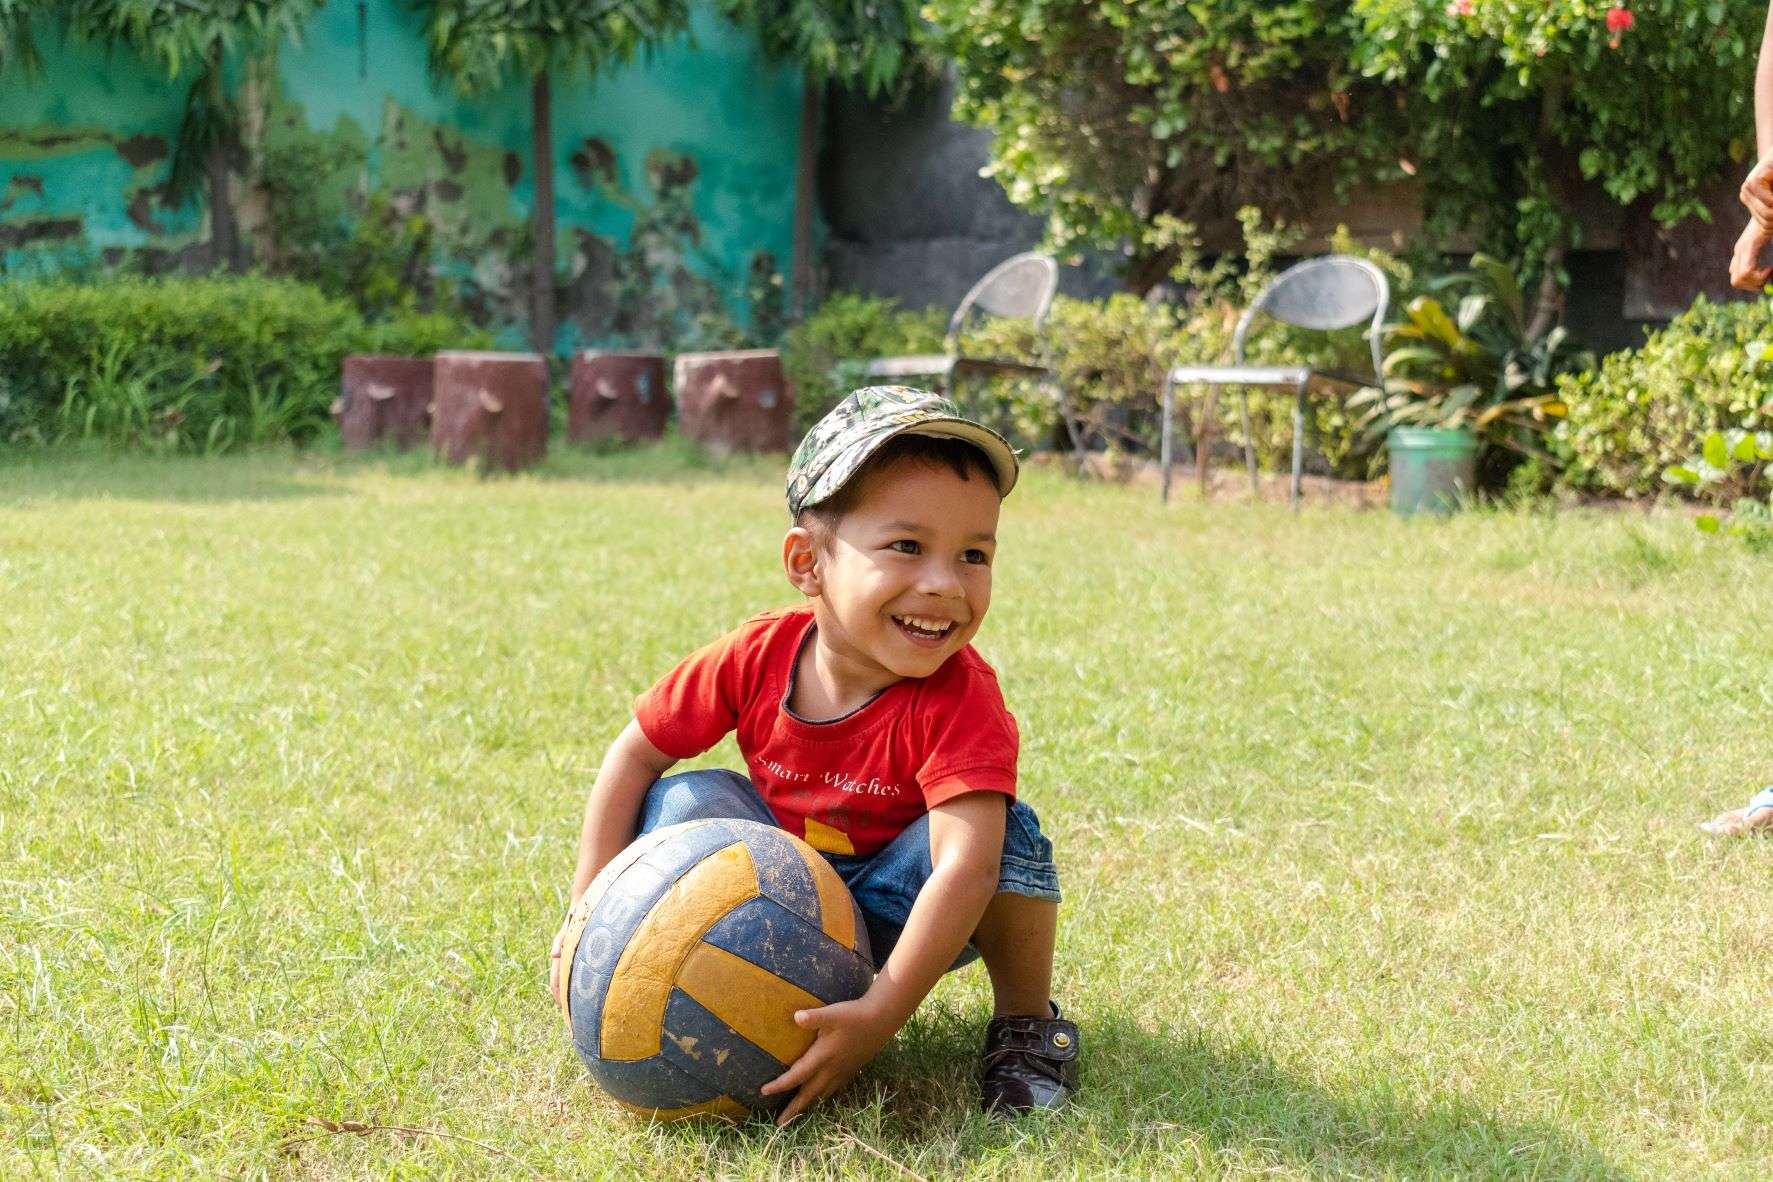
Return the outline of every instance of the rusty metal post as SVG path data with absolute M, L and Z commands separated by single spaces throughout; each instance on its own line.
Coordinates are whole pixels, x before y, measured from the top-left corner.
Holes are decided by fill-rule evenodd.
M 450 463 L 463 463 L 477 456 L 486 468 L 517 471 L 540 460 L 545 454 L 549 421 L 547 364 L 537 354 L 458 351 L 445 351 L 436 355 L 431 436 L 433 451 Z
M 570 373 L 568 419 L 568 440 L 583 443 L 612 438 L 630 443 L 661 438 L 671 411 L 665 383 L 665 360 L 662 354 L 652 353 L 585 350 L 574 355 Z
M 433 392 L 433 359 L 427 356 L 347 355 L 342 364 L 340 397 L 333 407 L 344 449 L 363 450 L 388 441 L 403 450 L 417 445 L 429 432 L 429 408 Z
M 781 451 L 789 448 L 794 395 L 786 380 L 779 353 L 773 350 L 740 351 L 682 354 L 676 358 L 674 378 L 680 425 L 685 435 L 718 452 L 751 451 Z

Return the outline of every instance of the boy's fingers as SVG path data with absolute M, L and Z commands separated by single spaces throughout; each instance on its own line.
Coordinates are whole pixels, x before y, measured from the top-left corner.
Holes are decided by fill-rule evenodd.
M 777 1120 L 778 1127 L 784 1127 L 815 1104 L 822 1100 L 829 1089 L 818 1081 L 812 1081 L 803 1087 L 783 1110 Z
M 811 1059 L 812 1047 L 781 1075 L 762 1086 L 760 1093 L 766 1095 L 773 1095 L 799 1087 L 817 1068 L 817 1060 Z

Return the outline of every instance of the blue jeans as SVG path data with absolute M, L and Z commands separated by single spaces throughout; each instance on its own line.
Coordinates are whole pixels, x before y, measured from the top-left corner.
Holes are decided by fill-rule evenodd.
M 821 854 L 847 884 L 864 916 L 876 966 L 883 964 L 900 936 L 917 897 L 933 871 L 926 813 L 875 854 L 855 856 Z M 747 777 L 726 769 L 703 769 L 658 779 L 648 791 L 639 817 L 639 833 L 693 820 L 720 818 L 745 819 L 777 827 L 774 816 Z M 1006 819 L 997 890 L 1056 902 L 1061 899 L 1051 843 L 1040 831 L 1038 817 L 1030 806 L 1018 800 L 1010 804 Z M 962 951 L 951 970 L 978 958 L 971 945 Z

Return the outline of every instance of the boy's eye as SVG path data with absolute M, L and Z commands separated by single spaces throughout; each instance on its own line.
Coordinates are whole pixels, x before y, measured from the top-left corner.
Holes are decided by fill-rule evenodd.
M 963 556 L 963 560 L 972 564 L 989 564 L 990 556 L 981 549 L 969 549 Z
M 901 553 L 914 555 L 920 552 L 919 543 L 910 539 L 900 539 L 889 544 L 889 548 Z

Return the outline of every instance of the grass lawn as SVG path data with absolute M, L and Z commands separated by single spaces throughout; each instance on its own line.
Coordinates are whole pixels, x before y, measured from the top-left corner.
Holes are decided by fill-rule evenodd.
M 1478 513 L 1441 524 L 1324 507 L 1158 506 L 1154 492 L 1030 476 L 1007 504 L 994 607 L 979 639 L 1024 730 L 1022 788 L 1056 841 L 1067 890 L 1056 991 L 1084 1027 L 1086 1090 L 1068 1113 L 1007 1128 L 974 1115 L 971 1073 L 989 996 L 979 967 L 952 976 L 842 1101 L 789 1129 L 648 1126 L 622 1115 L 589 1088 L 544 990 L 545 952 L 563 906 L 584 790 L 635 694 L 693 646 L 792 593 L 779 573 L 780 461 L 699 467 L 669 450 L 560 459 L 533 477 L 484 482 L 416 460 L 11 458 L 0 468 L 0 1177 L 551 1177 L 1741 1177 L 1773 1174 L 1773 925 L 1766 912 L 1773 843 L 1704 840 L 1693 823 L 1773 780 L 1770 559 L 1660 517 Z M 328 1135 L 310 1117 L 448 1133 Z

